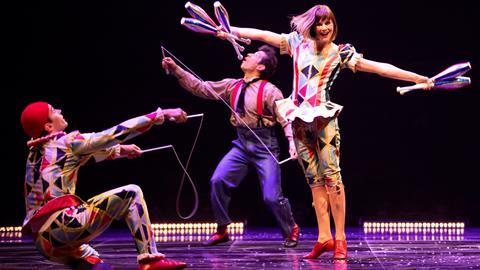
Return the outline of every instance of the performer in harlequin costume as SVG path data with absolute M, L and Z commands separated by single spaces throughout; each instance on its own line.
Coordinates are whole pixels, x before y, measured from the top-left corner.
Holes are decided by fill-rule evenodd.
M 157 250 L 152 232 L 147 207 L 140 187 L 133 185 L 123 186 L 98 195 L 85 202 L 75 195 L 78 171 L 89 159 L 94 158 L 97 162 L 124 157 L 132 158 L 141 155 L 141 149 L 135 145 L 125 145 L 121 143 L 145 132 L 153 126 L 162 124 L 165 118 L 177 122 L 186 122 L 186 113 L 180 109 L 158 109 L 151 113 L 131 119 L 104 131 L 96 133 L 64 132 L 68 125 L 59 109 L 54 108 L 49 104 L 41 101 L 28 104 L 21 114 L 21 123 L 25 133 L 33 138 L 28 142 L 29 152 L 26 165 L 25 188 L 26 215 L 23 226 L 23 231 L 32 235 L 36 246 L 40 253 L 50 260 L 66 264 L 74 268 L 96 267 L 103 263 L 98 254 L 88 243 L 107 229 L 113 220 L 125 220 L 135 241 L 140 269 L 177 269 L 186 267 L 185 263 L 167 259 Z
M 431 81 L 426 77 L 400 69 L 390 64 L 377 62 L 365 59 L 349 44 L 338 45 L 333 42 L 337 34 L 337 24 L 334 15 L 329 7 L 325 5 L 316 5 L 304 13 L 293 17 L 291 21 L 293 32 L 286 34 L 280 34 L 252 28 L 241 28 L 231 27 L 232 33 L 240 37 L 263 41 L 279 48 L 282 54 L 287 54 L 293 58 L 293 91 L 290 98 L 277 102 L 279 111 L 285 119 L 292 120 L 295 143 L 301 165 L 304 171 L 307 181 L 311 188 L 319 232 L 317 242 L 310 253 L 303 257 L 307 259 L 318 258 L 324 251 L 334 251 L 333 257 L 338 260 L 343 260 L 347 258 L 347 245 L 344 226 L 345 222 L 345 193 L 339 166 L 340 136 L 337 117 L 343 107 L 330 101 L 329 95 L 333 82 L 341 70 L 347 68 L 353 71 L 361 71 L 375 73 L 385 77 L 431 85 Z M 329 210 L 331 210 L 335 226 L 335 238 L 333 238 L 330 228 L 330 221 Z M 223 33 L 219 33 L 217 37 L 224 38 Z
M 299 229 L 293 218 L 289 201 L 283 194 L 281 187 L 281 170 L 277 161 L 279 156 L 279 147 L 274 127 L 277 122 L 282 125 L 285 135 L 290 143 L 289 151 L 292 158 L 297 158 L 290 123 L 279 116 L 276 110 L 275 101 L 283 98 L 281 91 L 266 80 L 275 72 L 277 61 L 274 48 L 267 46 L 261 46 L 257 52 L 248 54 L 241 64 L 241 68 L 244 73 L 243 79 L 224 79 L 220 81 L 201 81 L 188 72 L 179 67 L 171 58 L 165 57 L 162 63 L 163 67 L 177 78 L 181 86 L 195 95 L 203 98 L 217 100 L 222 99 L 228 101 L 235 112 L 231 114 L 230 121 L 236 129 L 238 137 L 233 143 L 232 147 L 219 163 L 210 181 L 211 189 L 211 203 L 214 216 L 218 225 L 217 232 L 202 244 L 207 246 L 229 241 L 227 226 L 232 222 L 228 214 L 228 208 L 231 197 L 231 189 L 237 187 L 245 177 L 250 167 L 254 168 L 258 174 L 264 201 L 275 217 L 285 240 L 284 247 L 295 247 L 298 242 Z M 248 125 L 252 130 L 247 129 L 244 124 Z M 259 139 L 263 141 L 265 145 L 260 144 Z

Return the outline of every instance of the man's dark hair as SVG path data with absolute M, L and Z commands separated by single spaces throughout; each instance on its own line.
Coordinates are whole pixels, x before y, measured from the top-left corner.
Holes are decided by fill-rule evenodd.
M 262 57 L 262 59 L 259 64 L 264 64 L 265 68 L 261 73 L 260 75 L 261 79 L 269 79 L 275 72 L 277 67 L 278 61 L 276 54 L 276 50 L 272 47 L 267 45 L 263 45 L 257 50 L 264 52 L 266 55 L 266 57 Z

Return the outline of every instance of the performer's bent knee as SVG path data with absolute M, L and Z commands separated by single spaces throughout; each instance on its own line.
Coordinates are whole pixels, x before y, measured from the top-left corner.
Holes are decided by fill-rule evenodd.
M 141 188 L 138 185 L 134 184 L 130 184 L 122 187 L 120 187 L 124 190 L 128 192 L 132 192 L 136 194 L 139 197 L 143 197 L 143 192 Z

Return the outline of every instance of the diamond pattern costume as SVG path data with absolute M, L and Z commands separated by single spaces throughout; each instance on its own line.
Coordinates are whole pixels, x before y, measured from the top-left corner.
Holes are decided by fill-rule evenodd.
M 75 131 L 67 134 L 62 132 L 52 135 L 50 140 L 30 147 L 26 168 L 25 185 L 26 215 L 23 226 L 23 230 L 33 235 L 37 249 L 50 260 L 68 264 L 77 259 L 84 258 L 98 257 L 98 253 L 91 247 L 87 243 L 105 230 L 114 219 L 125 219 L 134 238 L 137 251 L 141 254 L 156 254 L 157 252 L 151 229 L 148 213 L 141 189 L 135 185 L 129 185 L 108 191 L 92 198 L 85 202 L 75 195 L 78 170 L 93 157 L 97 162 L 121 157 L 119 144 L 145 132 L 156 124 L 162 124 L 164 120 L 163 112 L 160 108 L 154 112 L 131 119 L 104 131 L 96 133 L 82 133 Z
M 277 101 L 278 110 L 282 117 L 292 121 L 293 132 L 298 154 L 308 182 L 311 186 L 320 185 L 334 186 L 341 183 L 339 159 L 340 135 L 336 116 L 343 110 L 341 106 L 330 101 L 330 91 L 333 83 L 342 68 L 348 68 L 355 72 L 355 66 L 362 55 L 356 52 L 353 46 L 348 44 L 338 46 L 334 44 L 325 52 L 316 53 L 314 40 L 306 39 L 296 32 L 288 34 L 282 34 L 280 50 L 281 54 L 289 54 L 293 59 L 294 80 L 292 93 L 289 98 Z

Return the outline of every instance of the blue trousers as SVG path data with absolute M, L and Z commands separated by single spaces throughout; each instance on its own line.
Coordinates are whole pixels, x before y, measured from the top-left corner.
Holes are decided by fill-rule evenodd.
M 281 172 L 279 164 L 275 161 L 265 148 L 251 132 L 245 128 L 237 128 L 237 132 L 238 138 L 233 141 L 233 146 L 230 150 L 223 158 L 218 165 L 211 179 L 211 204 L 215 219 L 219 226 L 229 225 L 232 222 L 228 214 L 228 208 L 231 198 L 231 189 L 236 187 L 240 184 L 247 174 L 250 168 L 254 168 L 258 175 L 263 196 L 263 200 L 276 219 L 279 225 L 284 238 L 289 236 L 295 222 L 292 213 L 290 204 L 287 198 L 284 197 L 281 186 Z M 255 128 L 254 131 L 263 141 L 278 160 L 279 156 L 279 148 L 277 139 L 274 128 Z

